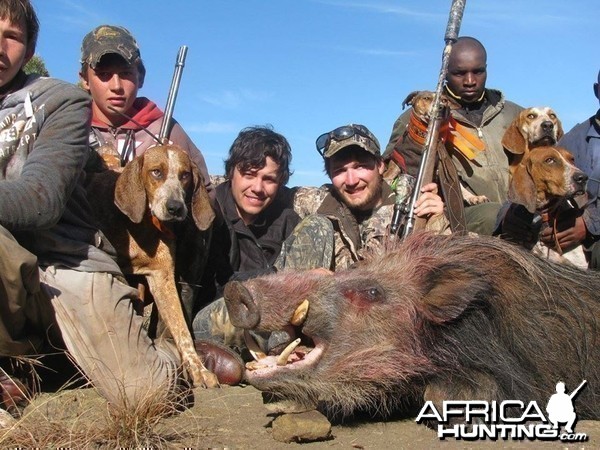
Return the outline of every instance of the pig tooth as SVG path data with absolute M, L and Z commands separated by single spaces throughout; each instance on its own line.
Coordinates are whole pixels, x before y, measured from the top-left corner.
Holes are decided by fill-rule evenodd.
M 309 302 L 308 300 L 304 300 L 298 307 L 293 314 L 292 319 L 291 317 L 290 323 L 295 326 L 301 325 L 304 321 L 306 317 L 308 310 L 309 306 Z
M 289 344 L 277 358 L 276 362 L 278 366 L 284 366 L 287 364 L 287 360 L 289 356 L 301 342 L 301 338 L 297 338 Z
M 269 367 L 267 364 L 260 363 L 259 361 L 250 361 L 245 364 L 246 369 L 251 371 L 256 370 L 257 370 Z
M 256 361 L 260 361 L 262 359 L 266 357 L 266 355 L 259 347 L 255 340 L 250 334 L 248 330 L 244 330 L 244 337 L 245 343 L 252 356 Z

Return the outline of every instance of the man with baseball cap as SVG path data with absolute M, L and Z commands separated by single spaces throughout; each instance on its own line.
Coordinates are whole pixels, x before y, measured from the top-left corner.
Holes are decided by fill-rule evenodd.
M 146 73 L 137 42 L 128 30 L 120 26 L 102 25 L 89 32 L 83 39 L 81 51 L 80 83 L 92 95 L 92 123 L 93 135 L 90 140 L 92 147 L 106 146 L 112 149 L 120 166 L 124 166 L 127 162 L 157 143 L 150 134 L 158 136 L 161 127 L 164 114 L 154 102 L 144 97 L 137 97 L 138 91 L 143 85 Z M 178 123 L 174 121 L 168 137 L 170 141 L 186 150 L 204 178 L 207 189 L 212 193 L 212 187 L 204 158 L 201 153 Z
M 92 96 L 92 126 L 90 136 L 90 147 L 94 149 L 86 170 L 94 171 L 123 166 L 148 148 L 157 145 L 157 140 L 152 138 L 160 133 L 164 114 L 155 103 L 147 98 L 136 96 L 143 85 L 146 72 L 136 40 L 125 27 L 101 24 L 84 37 L 81 48 L 80 83 Z M 187 242 L 183 245 L 178 245 L 176 268 L 183 305 L 190 325 L 194 307 L 199 294 L 199 281 L 205 263 L 209 234 L 197 232 L 197 242 Z M 211 198 L 214 199 L 214 191 L 203 155 L 178 123 L 174 120 L 168 136 L 169 141 L 186 151 L 199 170 Z M 184 231 L 176 230 L 176 234 L 186 235 Z
M 316 209 L 315 214 L 327 217 L 333 226 L 334 236 L 334 259 L 331 269 L 336 270 L 346 268 L 363 258 L 365 252 L 379 252 L 383 249 L 393 213 L 394 204 L 396 195 L 383 178 L 385 168 L 378 140 L 365 126 L 357 124 L 349 124 L 320 135 L 316 141 L 317 150 L 324 159 L 324 168 L 331 181 L 325 192 L 320 195 L 322 199 Z M 422 188 L 422 193 L 415 205 L 415 214 L 420 217 L 443 218 L 444 204 L 437 192 L 439 187 L 434 183 L 429 183 Z M 297 201 L 309 202 L 316 196 L 305 193 L 305 198 Z
M 143 85 L 146 73 L 138 44 L 132 34 L 125 27 L 110 25 L 101 25 L 88 33 L 82 41 L 80 83 L 92 96 L 92 121 L 89 142 L 92 153 L 85 170 L 96 171 L 123 166 L 150 147 L 157 145 L 157 140 L 150 135 L 158 136 L 161 130 L 164 114 L 155 103 L 147 98 L 136 96 Z M 187 322 L 190 327 L 193 315 L 199 301 L 201 281 L 205 267 L 211 231 L 201 232 L 195 229 L 190 233 L 186 228 L 188 223 L 184 222 L 176 227 L 177 247 L 175 266 L 177 285 Z M 202 176 L 210 197 L 214 201 L 214 191 L 203 155 L 178 123 L 173 120 L 168 136 L 169 142 L 178 146 L 187 152 Z M 198 351 L 205 361 L 219 353 L 219 349 L 196 342 Z M 137 280 L 130 280 L 133 286 L 137 286 Z M 219 372 L 215 366 L 215 372 L 222 382 Z

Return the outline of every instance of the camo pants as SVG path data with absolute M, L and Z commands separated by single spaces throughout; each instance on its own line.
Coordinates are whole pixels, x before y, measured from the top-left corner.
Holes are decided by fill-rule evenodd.
M 281 251 L 274 265 L 277 271 L 290 270 L 307 270 L 319 268 L 331 269 L 334 261 L 334 232 L 332 222 L 322 215 L 309 215 L 300 222 L 283 244 Z M 195 317 L 192 326 L 195 338 L 213 340 L 238 350 L 245 357 L 245 346 L 243 342 L 243 331 L 234 327 L 230 322 L 224 299 L 219 298 L 199 311 Z M 265 335 L 253 335 L 265 352 L 277 345 L 280 339 L 277 333 Z M 285 335 L 280 337 L 285 340 Z

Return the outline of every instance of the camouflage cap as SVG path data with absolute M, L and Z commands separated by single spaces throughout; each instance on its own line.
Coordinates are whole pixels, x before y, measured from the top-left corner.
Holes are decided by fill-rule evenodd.
M 338 128 L 329 133 L 330 139 L 328 145 L 324 150 L 323 155 L 324 158 L 330 158 L 341 150 L 350 146 L 357 146 L 361 148 L 375 156 L 380 156 L 380 145 L 377 139 L 365 126 L 361 125 L 350 124 L 346 126 Z M 336 137 L 336 131 L 345 129 L 349 129 L 353 130 L 352 135 L 347 137 Z
M 141 59 L 140 52 L 137 42 L 129 31 L 123 27 L 108 25 L 101 25 L 90 32 L 84 37 L 81 49 L 81 64 L 88 64 L 93 70 L 105 54 L 119 54 L 127 63 L 132 64 Z

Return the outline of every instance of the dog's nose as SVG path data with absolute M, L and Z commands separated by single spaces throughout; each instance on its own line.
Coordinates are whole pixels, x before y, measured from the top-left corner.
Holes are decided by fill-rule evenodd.
M 573 181 L 576 183 L 580 185 L 582 185 L 587 182 L 588 178 L 588 177 L 585 173 L 581 172 L 576 172 L 573 176 Z
M 170 199 L 172 200 L 167 200 L 166 205 L 167 210 L 169 214 L 175 217 L 181 217 L 184 212 L 184 205 L 181 201 L 174 200 Z
M 549 121 L 544 121 L 543 123 L 542 121 L 541 128 L 545 131 L 550 131 L 552 130 L 554 126 L 553 122 Z

